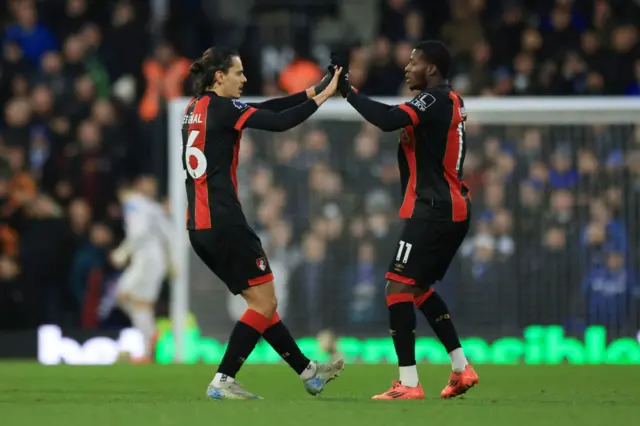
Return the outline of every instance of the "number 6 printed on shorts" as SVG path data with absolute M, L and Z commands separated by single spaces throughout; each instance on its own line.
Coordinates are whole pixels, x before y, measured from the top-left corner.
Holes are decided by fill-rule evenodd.
M 197 146 L 193 146 L 198 139 L 201 132 L 198 130 L 193 130 L 189 132 L 187 144 L 185 148 L 185 160 L 186 168 L 189 174 L 193 179 L 197 179 L 201 177 L 205 174 L 207 167 L 207 161 L 203 152 Z
M 402 258 L 402 263 L 406 264 L 409 258 L 410 253 L 412 248 L 412 244 L 401 240 L 399 243 L 399 248 L 397 253 L 396 260 L 396 261 L 400 262 Z M 403 254 L 404 251 L 404 256 Z

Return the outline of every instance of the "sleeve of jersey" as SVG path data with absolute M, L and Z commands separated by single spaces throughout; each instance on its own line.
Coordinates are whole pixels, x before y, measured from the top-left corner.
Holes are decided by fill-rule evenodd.
M 236 112 L 233 117 L 234 122 L 233 126 L 235 130 L 239 131 L 244 128 L 247 121 L 252 115 L 258 111 L 258 109 L 253 107 L 249 107 L 244 110 L 239 112 Z
M 443 109 L 438 107 L 435 96 L 428 92 L 422 92 L 412 99 L 412 100 L 400 105 L 399 108 L 403 109 L 411 118 L 413 126 L 416 126 L 422 122 L 432 120 L 443 113 Z
M 236 124 L 236 131 L 244 128 L 248 128 L 278 132 L 286 131 L 295 127 L 310 117 L 319 107 L 314 100 L 309 100 L 301 104 L 285 110 L 281 112 L 275 112 L 264 109 L 255 109 L 251 112 L 246 112 L 247 116 L 245 120 Z
M 306 91 L 302 91 L 288 96 L 270 99 L 266 101 L 259 103 L 249 104 L 249 105 L 258 109 L 264 109 L 276 112 L 280 112 L 285 110 L 296 106 L 308 100 Z
M 352 91 L 347 97 L 347 101 L 356 109 L 364 119 L 384 131 L 391 131 L 398 130 L 409 125 L 415 124 L 411 115 L 403 108 L 406 105 L 392 106 L 372 100 L 366 96 Z

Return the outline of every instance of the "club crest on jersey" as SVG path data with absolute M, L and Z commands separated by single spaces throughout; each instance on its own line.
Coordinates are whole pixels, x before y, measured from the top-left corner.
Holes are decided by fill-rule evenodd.
M 259 269 L 264 272 L 265 271 L 266 271 L 267 266 L 267 262 L 265 258 L 260 258 L 256 260 L 256 264 Z
M 236 99 L 233 99 L 232 102 L 235 107 L 240 110 L 244 110 L 248 108 L 248 105 Z
M 429 93 L 421 93 L 412 100 L 411 99 L 410 104 L 414 106 L 419 110 L 423 112 L 435 103 L 436 101 L 435 97 Z

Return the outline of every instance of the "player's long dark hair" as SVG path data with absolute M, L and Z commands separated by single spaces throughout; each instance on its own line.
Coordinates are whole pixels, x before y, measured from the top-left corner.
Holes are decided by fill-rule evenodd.
M 201 95 L 205 92 L 207 88 L 213 85 L 215 80 L 215 72 L 220 71 L 226 73 L 232 65 L 232 58 L 239 55 L 236 51 L 227 48 L 211 47 L 204 52 L 201 58 L 192 63 L 189 73 L 194 83 L 194 88 L 196 95 Z

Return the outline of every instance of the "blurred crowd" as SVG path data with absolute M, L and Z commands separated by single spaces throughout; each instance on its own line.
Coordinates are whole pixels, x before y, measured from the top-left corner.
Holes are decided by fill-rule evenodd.
M 514 330 L 529 324 L 561 324 L 576 331 L 589 324 L 604 324 L 615 330 L 637 330 L 640 318 L 640 284 L 636 277 L 640 256 L 635 242 L 640 234 L 640 126 L 483 126 L 470 124 L 467 128 L 468 148 L 465 163 L 465 179 L 473 193 L 473 227 L 439 290 L 447 297 L 460 323 L 471 330 Z M 259 231 L 283 295 L 279 309 L 295 326 L 309 333 L 327 327 L 353 331 L 370 330 L 385 324 L 383 275 L 397 248 L 400 222 L 395 218 L 402 198 L 395 155 L 397 135 L 382 133 L 367 124 L 324 121 L 307 124 L 284 136 L 249 131 L 240 151 L 240 194 L 251 224 Z M 340 139 L 355 141 L 348 144 L 330 144 Z M 231 307 L 234 316 L 242 312 Z
M 100 303 L 118 275 L 107 262 L 108 253 L 122 237 L 120 209 L 113 191 L 119 180 L 148 173 L 158 179 L 158 198 L 166 195 L 167 103 L 191 92 L 186 75 L 190 61 L 213 43 L 239 46 L 249 79 L 247 94 L 272 96 L 308 87 L 320 78 L 332 48 L 350 49 L 352 83 L 370 95 L 407 95 L 401 71 L 416 40 L 439 37 L 450 45 L 456 61 L 452 83 L 464 95 L 640 95 L 639 7 L 637 1 L 583 0 L 454 0 L 447 2 L 396 0 L 288 1 L 238 0 L 157 0 L 146 2 L 123 0 L 0 0 L 0 328 L 27 328 L 46 322 L 85 327 L 101 326 Z M 465 322 L 493 327 L 517 327 L 529 323 L 604 324 L 640 328 L 637 306 L 638 285 L 636 281 L 640 178 L 640 126 L 482 127 L 470 125 L 465 175 L 474 195 L 474 227 L 444 285 L 440 287 Z M 328 326 L 366 330 L 385 321 L 382 278 L 397 243 L 400 195 L 394 138 L 359 122 L 316 122 L 279 136 L 248 131 L 242 145 L 239 183 L 245 212 L 262 237 L 290 316 L 304 331 L 313 332 Z

